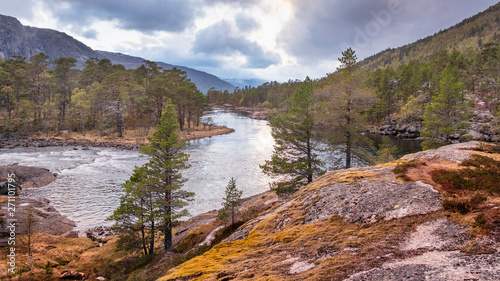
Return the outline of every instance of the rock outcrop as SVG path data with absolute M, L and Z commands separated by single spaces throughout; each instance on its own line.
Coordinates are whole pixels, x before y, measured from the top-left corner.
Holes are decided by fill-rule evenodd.
M 0 166 L 0 178 L 7 179 L 9 174 L 14 174 L 15 176 L 16 184 L 20 185 L 24 188 L 37 187 L 41 187 L 47 185 L 52 182 L 56 179 L 56 175 L 52 173 L 47 169 L 36 167 L 26 166 L 14 164 L 10 164 L 12 165 Z M 1 190 L 0 195 L 5 195 L 6 193 Z
M 16 234 L 22 234 L 28 230 L 25 229 L 26 215 L 30 209 L 33 215 L 32 217 L 33 227 L 31 232 L 36 233 L 45 233 L 53 235 L 66 235 L 75 225 L 73 221 L 63 216 L 53 207 L 49 204 L 50 202 L 48 199 L 40 197 L 32 197 L 24 198 L 22 197 L 10 202 L 13 205 L 9 206 L 6 200 L 0 204 L 0 245 L 5 245 L 6 241 L 9 236 L 9 230 L 7 226 L 9 223 L 9 219 L 16 219 Z M 13 206 L 15 207 L 15 211 L 9 208 Z
M 359 168 L 329 172 L 301 190 L 297 194 L 245 223 L 228 238 L 207 252 L 171 270 L 159 280 L 223 280 L 257 279 L 280 280 L 493 280 L 498 280 L 500 256 L 500 205 L 499 194 L 477 190 L 453 190 L 448 186 L 444 187 L 434 181 L 432 175 L 438 169 L 460 169 L 460 163 L 475 154 L 490 157 L 500 162 L 500 155 L 478 148 L 479 142 L 471 142 L 413 154 L 393 162 L 373 167 Z M 468 205 L 464 209 L 455 209 L 461 203 Z

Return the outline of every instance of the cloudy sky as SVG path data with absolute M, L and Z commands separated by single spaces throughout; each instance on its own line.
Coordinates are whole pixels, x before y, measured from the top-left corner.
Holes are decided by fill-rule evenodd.
M 390 47 L 396 47 L 409 43 L 447 28 L 497 3 L 492 0 L 267 0 L 19 0 L 0 0 L 0 14 L 15 16 L 25 25 L 59 30 L 68 34 L 97 50 L 119 52 L 144 58 L 199 69 L 221 77 L 236 78 L 257 78 L 282 82 L 291 79 L 302 79 L 306 76 L 318 78 L 336 70 L 342 50 L 353 46 L 360 60 Z

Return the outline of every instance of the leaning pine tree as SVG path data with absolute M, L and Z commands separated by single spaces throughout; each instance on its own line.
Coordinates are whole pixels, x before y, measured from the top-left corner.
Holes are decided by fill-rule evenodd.
M 283 115 L 271 117 L 270 122 L 272 133 L 276 143 L 271 160 L 267 160 L 264 165 L 260 166 L 264 173 L 275 176 L 278 175 L 284 175 L 283 180 L 275 182 L 271 184 L 271 189 L 275 190 L 277 194 L 285 194 L 294 192 L 300 187 L 313 181 L 314 174 L 322 173 L 321 167 L 323 163 L 315 152 L 316 148 L 315 142 L 313 137 L 315 123 L 313 116 L 314 92 L 312 82 L 308 76 L 296 92 L 292 95 L 290 109 Z
M 181 189 L 184 181 L 182 177 L 181 171 L 189 167 L 187 163 L 188 155 L 183 152 L 186 145 L 185 141 L 180 140 L 176 131 L 179 127 L 172 102 L 168 100 L 163 111 L 155 132 L 148 138 L 149 144 L 141 144 L 141 153 L 148 155 L 151 160 L 145 164 L 148 168 L 148 185 L 155 191 L 157 207 L 159 208 L 162 227 L 164 234 L 164 245 L 165 253 L 172 252 L 172 222 L 180 217 L 188 215 L 188 211 L 184 208 L 195 194 Z

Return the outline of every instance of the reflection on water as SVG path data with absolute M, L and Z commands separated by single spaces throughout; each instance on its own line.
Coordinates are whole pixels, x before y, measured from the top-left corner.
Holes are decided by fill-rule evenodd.
M 422 150 L 421 145 L 421 140 L 409 139 L 401 139 L 394 136 L 384 136 L 376 134 L 369 134 L 368 136 L 374 143 L 375 148 L 379 148 L 383 141 L 383 137 L 389 137 L 391 141 L 391 144 L 397 146 L 397 151 L 395 157 L 399 158 L 407 154 L 415 153 Z

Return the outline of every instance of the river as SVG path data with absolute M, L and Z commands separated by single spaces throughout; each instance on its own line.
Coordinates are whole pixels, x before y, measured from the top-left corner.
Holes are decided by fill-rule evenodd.
M 113 225 L 106 219 L 118 205 L 122 193 L 121 186 L 130 176 L 134 167 L 139 166 L 148 161 L 136 150 L 123 150 L 92 147 L 88 150 L 75 150 L 71 147 L 45 147 L 43 148 L 26 148 L 0 149 L 0 165 L 15 164 L 42 167 L 58 174 L 57 179 L 49 185 L 39 188 L 28 188 L 22 191 L 21 196 L 41 196 L 50 200 L 52 205 L 62 214 L 75 221 L 76 225 L 75 230 L 80 231 L 102 225 Z M 209 114 L 217 125 L 223 125 L 236 130 L 231 134 L 190 141 L 187 151 L 191 167 L 182 173 L 184 178 L 188 179 L 183 188 L 188 191 L 195 192 L 194 201 L 187 207 L 191 215 L 196 215 L 215 209 L 220 209 L 226 186 L 232 177 L 236 179 L 237 188 L 243 190 L 243 197 L 254 195 L 269 189 L 269 183 L 272 179 L 261 172 L 259 165 L 264 163 L 272 154 L 274 142 L 267 121 L 250 119 L 232 112 L 216 111 Z
M 121 186 L 130 176 L 134 167 L 139 166 L 148 161 L 136 150 L 126 150 L 92 147 L 88 150 L 75 150 L 71 147 L 46 147 L 42 148 L 26 148 L 0 149 L 0 165 L 16 164 L 47 168 L 58 175 L 56 180 L 47 186 L 39 188 L 28 188 L 22 191 L 21 196 L 41 196 L 50 200 L 52 205 L 62 214 L 75 221 L 76 225 L 74 230 L 81 231 L 98 226 L 113 225 L 105 219 L 117 208 L 122 191 Z M 268 190 L 272 178 L 262 173 L 259 166 L 269 159 L 273 151 L 274 141 L 267 121 L 251 119 L 234 112 L 216 110 L 205 116 L 212 117 L 216 125 L 223 125 L 235 129 L 234 133 L 191 141 L 187 149 L 190 167 L 181 174 L 188 180 L 184 185 L 184 189 L 195 193 L 194 200 L 186 207 L 192 216 L 220 208 L 225 188 L 232 177 L 236 179 L 237 188 L 243 190 L 243 198 Z M 407 146 L 413 142 L 405 142 Z

